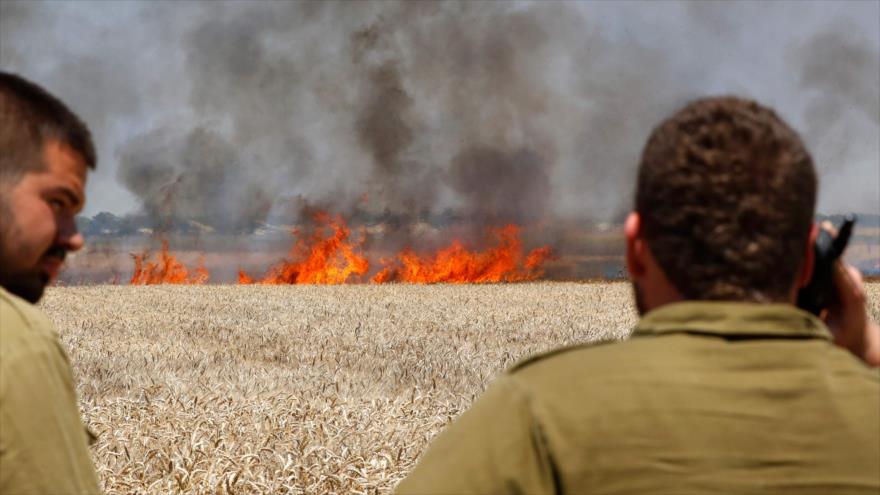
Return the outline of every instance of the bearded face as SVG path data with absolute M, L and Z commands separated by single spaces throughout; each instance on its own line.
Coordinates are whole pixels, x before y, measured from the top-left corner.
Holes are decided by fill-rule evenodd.
M 83 239 L 76 229 L 75 215 L 82 209 L 87 167 L 82 158 L 74 150 L 59 142 L 51 141 L 46 144 L 43 158 L 46 166 L 44 170 L 24 173 L 18 180 L 0 184 L 0 285 L 10 292 L 34 304 L 40 299 L 47 285 L 56 279 L 62 266 L 67 252 L 79 250 L 83 244 Z

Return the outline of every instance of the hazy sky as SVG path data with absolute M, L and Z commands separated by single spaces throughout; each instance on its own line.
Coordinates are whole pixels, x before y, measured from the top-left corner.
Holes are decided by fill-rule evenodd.
M 89 178 L 87 216 L 106 210 L 119 214 L 163 206 L 172 182 L 181 212 L 198 216 L 217 210 L 223 217 L 265 215 L 280 198 L 300 197 L 319 204 L 338 204 L 342 210 L 366 195 L 380 207 L 409 208 L 460 206 L 480 210 L 481 201 L 515 216 L 546 212 L 564 216 L 610 217 L 629 206 L 632 176 L 639 149 L 653 124 L 690 98 L 730 92 L 751 97 L 774 107 L 805 136 L 821 174 L 819 211 L 880 212 L 880 2 L 583 2 L 560 5 L 497 2 L 403 6 L 389 2 L 320 4 L 239 2 L 4 2 L 0 3 L 0 67 L 37 81 L 69 103 L 91 125 L 99 151 L 99 169 Z M 507 207 L 512 196 L 527 202 Z

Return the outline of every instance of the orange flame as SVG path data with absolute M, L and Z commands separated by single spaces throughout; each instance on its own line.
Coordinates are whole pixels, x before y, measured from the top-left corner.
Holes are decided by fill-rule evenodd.
M 132 254 L 135 266 L 133 274 L 129 284 L 136 285 L 169 284 L 204 284 L 209 279 L 209 273 L 200 259 L 200 265 L 192 272 L 182 263 L 177 260 L 175 256 L 169 253 L 168 240 L 163 240 L 159 260 L 155 262 L 146 261 L 149 255 L 147 251 L 141 254 Z
M 420 256 L 409 248 L 397 255 L 400 266 L 392 268 L 390 260 L 383 260 L 384 268 L 371 279 L 375 283 L 384 283 L 392 281 L 412 283 L 483 283 L 525 281 L 538 279 L 543 273 L 542 264 L 553 256 L 550 247 L 543 247 L 532 250 L 523 258 L 522 244 L 519 235 L 519 227 L 511 224 L 499 229 L 490 230 L 497 240 L 497 246 L 483 252 L 469 251 L 458 241 L 432 255 Z
M 554 256 L 549 246 L 540 247 L 524 254 L 518 226 L 512 224 L 501 228 L 489 229 L 496 245 L 484 251 L 470 251 L 458 240 L 452 241 L 449 246 L 431 254 L 420 255 L 408 247 L 394 257 L 380 260 L 382 268 L 369 280 L 373 283 L 483 283 L 529 281 L 539 279 L 543 274 L 543 264 Z M 255 278 L 240 270 L 238 276 L 238 284 L 338 284 L 364 281 L 371 265 L 361 251 L 364 240 L 350 241 L 351 231 L 341 216 L 332 217 L 323 211 L 313 215 L 317 226 L 308 237 L 300 237 L 298 231 L 292 232 L 297 238 L 287 258 L 270 267 L 262 278 Z M 168 252 L 168 242 L 163 240 L 158 262 L 148 262 L 148 253 L 132 254 L 135 266 L 130 284 L 204 284 L 210 277 L 202 259 L 198 268 L 191 271 Z
M 327 213 L 319 212 L 313 216 L 318 225 L 309 239 L 298 239 L 289 253 L 289 260 L 284 260 L 269 269 L 265 276 L 259 280 L 255 280 L 241 270 L 239 274 L 239 284 L 255 283 L 274 284 L 341 284 L 353 280 L 369 271 L 369 263 L 365 257 L 357 252 L 363 242 L 349 242 L 350 230 L 340 215 L 332 219 Z

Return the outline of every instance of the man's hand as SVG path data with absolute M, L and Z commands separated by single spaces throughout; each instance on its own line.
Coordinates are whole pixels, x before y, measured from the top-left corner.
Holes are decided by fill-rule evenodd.
M 834 304 L 823 312 L 822 316 L 834 336 L 834 343 L 848 350 L 871 367 L 880 367 L 880 325 L 871 321 L 867 313 L 865 288 L 861 273 L 854 267 L 837 260 L 834 267 L 833 278 L 837 298 Z

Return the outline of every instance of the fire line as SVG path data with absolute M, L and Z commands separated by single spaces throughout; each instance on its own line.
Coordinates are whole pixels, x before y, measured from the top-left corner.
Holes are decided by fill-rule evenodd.
M 423 284 L 440 283 L 493 283 L 530 281 L 539 279 L 544 275 L 543 264 L 555 256 L 548 245 L 525 252 L 521 240 L 521 227 L 513 224 L 486 230 L 494 244 L 483 251 L 468 249 L 461 240 L 454 239 L 447 246 L 430 253 L 418 253 L 410 248 L 403 249 L 393 257 L 380 259 L 376 273 L 368 278 L 371 265 L 363 251 L 364 235 L 352 240 L 351 230 L 341 216 L 332 216 L 324 211 L 314 214 L 315 227 L 307 236 L 296 230 L 292 232 L 295 240 L 286 257 L 268 268 L 262 277 L 255 277 L 239 269 L 238 283 L 279 285 L 290 284 L 399 283 Z M 202 284 L 208 281 L 210 275 L 202 261 L 197 269 L 190 270 L 168 251 L 168 241 L 164 242 L 157 262 L 148 262 L 148 253 L 132 254 L 135 266 L 130 284 Z

